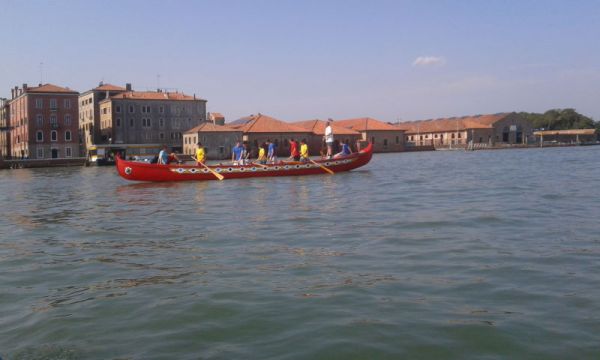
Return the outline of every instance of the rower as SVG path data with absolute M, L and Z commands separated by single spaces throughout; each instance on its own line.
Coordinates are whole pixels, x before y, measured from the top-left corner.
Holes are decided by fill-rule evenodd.
M 290 160 L 299 161 L 300 157 L 300 154 L 298 150 L 298 144 L 292 137 L 289 142 L 290 146 L 290 156 L 288 160 Z
M 201 165 L 205 162 L 206 158 L 205 152 L 205 148 L 203 147 L 201 142 L 198 142 L 197 144 L 196 155 L 196 159 L 197 165 Z
M 267 140 L 268 146 L 268 152 L 267 157 L 269 161 L 273 164 L 275 164 L 277 160 L 277 156 L 276 153 L 277 149 L 277 145 L 269 140 Z
M 352 152 L 349 145 L 349 141 L 347 139 L 342 145 L 342 149 L 339 153 L 335 154 L 334 158 L 337 158 L 346 156 L 351 154 Z
M 260 164 L 266 164 L 267 160 L 266 155 L 266 150 L 267 146 L 266 143 L 264 143 L 260 145 L 258 149 L 258 155 L 257 162 Z
M 309 161 L 309 155 L 308 146 L 305 139 L 302 139 L 300 147 L 300 161 L 307 162 Z
M 243 147 L 242 147 L 240 142 L 238 141 L 232 151 L 232 159 L 233 165 L 243 165 L 242 163 Z

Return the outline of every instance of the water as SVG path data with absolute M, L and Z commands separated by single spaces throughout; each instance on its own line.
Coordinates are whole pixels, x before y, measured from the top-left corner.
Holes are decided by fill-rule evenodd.
M 524 150 L 412 153 L 376 155 L 368 166 L 350 173 L 293 178 L 270 178 L 199 183 L 137 184 L 120 179 L 113 168 L 77 168 L 0 171 L 0 356 L 4 359 L 191 359 L 203 358 L 352 359 L 410 359 L 600 358 L 600 187 L 599 146 Z

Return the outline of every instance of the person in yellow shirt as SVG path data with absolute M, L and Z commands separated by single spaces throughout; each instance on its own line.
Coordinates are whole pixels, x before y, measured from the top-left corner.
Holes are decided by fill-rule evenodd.
M 257 160 L 259 164 L 266 164 L 267 160 L 266 153 L 265 147 L 266 149 L 266 144 L 264 143 L 260 145 L 258 149 L 258 156 Z
M 309 159 L 309 155 L 308 146 L 305 139 L 302 139 L 300 147 L 300 160 L 304 162 L 307 162 Z
M 203 164 L 206 160 L 205 149 L 202 145 L 201 142 L 198 142 L 197 145 L 196 153 L 196 157 L 197 165 L 199 165 Z

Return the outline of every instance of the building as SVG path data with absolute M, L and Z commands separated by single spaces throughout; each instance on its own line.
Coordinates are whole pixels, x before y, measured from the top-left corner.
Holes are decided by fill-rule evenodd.
M 12 158 L 35 158 L 39 159 L 79 157 L 78 120 L 78 92 L 71 89 L 50 84 L 41 84 L 37 87 L 28 87 L 26 83 L 20 88 L 16 87 L 11 90 L 11 100 L 9 104 L 10 122 L 10 141 Z
M 8 100 L 4 98 L 0 98 L 0 159 L 9 159 L 11 155 L 10 138 L 9 132 L 10 128 L 9 123 L 9 104 Z
M 554 130 L 536 131 L 533 133 L 535 137 L 539 139 L 540 146 L 556 144 L 590 144 L 598 142 L 598 137 L 596 129 L 569 129 L 567 130 Z
M 224 125 L 225 123 L 225 118 L 221 113 L 215 112 L 210 112 L 207 114 L 207 118 L 209 122 L 211 122 L 216 125 Z
M 309 149 L 317 150 L 324 146 L 324 137 L 326 125 L 326 121 L 315 119 L 314 120 L 300 121 L 292 123 L 294 125 L 305 129 L 311 131 L 313 135 L 308 141 Z M 335 152 L 339 151 L 341 142 L 348 141 L 353 151 L 357 150 L 356 142 L 362 139 L 362 135 L 360 132 L 338 125 L 337 122 L 332 121 L 330 124 L 333 132 L 335 141 L 334 148 Z
M 455 117 L 397 123 L 396 128 L 405 130 L 407 146 L 423 146 L 432 145 L 438 148 L 457 146 L 463 147 L 469 144 L 480 147 L 521 144 L 526 144 L 533 141 L 531 122 L 523 117 L 516 113 L 497 113 L 499 114 Z
M 148 151 L 158 151 L 163 144 L 180 153 L 183 149 L 183 133 L 197 126 L 206 121 L 206 100 L 177 92 L 164 92 L 159 90 L 155 92 L 125 91 L 99 102 L 101 144 L 118 144 L 126 148 L 131 148 L 127 155 L 138 155 L 137 151 L 140 147 L 128 146 L 134 144 L 153 144 L 155 148 L 149 150 L 145 147 L 144 153 Z
M 96 144 L 102 143 L 101 139 L 99 103 L 104 100 L 110 97 L 132 89 L 129 83 L 126 88 L 121 87 L 109 84 L 105 84 L 101 82 L 98 87 L 91 89 L 79 95 L 79 133 L 84 153 L 88 153 L 89 149 Z
M 187 155 L 195 155 L 198 141 L 205 147 L 207 159 L 226 159 L 231 158 L 232 149 L 238 141 L 242 141 L 243 136 L 243 132 L 240 130 L 221 125 L 216 125 L 210 122 L 205 122 L 185 132 L 183 136 L 183 153 Z
M 258 114 L 249 116 L 228 124 L 229 127 L 243 131 L 243 140 L 249 142 L 252 152 L 251 156 L 256 157 L 258 146 L 268 140 L 274 142 L 277 146 L 277 155 L 281 157 L 286 157 L 290 155 L 289 141 L 292 137 L 297 140 L 307 139 L 308 140 L 315 135 L 309 130 L 260 113 Z M 310 153 L 318 153 L 318 149 L 310 149 Z
M 405 138 L 404 130 L 384 122 L 368 117 L 361 118 L 340 120 L 336 120 L 333 124 L 351 129 L 360 133 L 361 133 L 363 141 L 368 141 L 372 143 L 374 152 L 398 152 L 404 150 Z

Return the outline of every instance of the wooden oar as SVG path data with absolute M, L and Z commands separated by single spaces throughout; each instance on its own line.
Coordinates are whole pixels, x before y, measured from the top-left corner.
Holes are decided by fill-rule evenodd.
M 268 166 L 263 164 L 258 163 L 254 163 L 254 162 L 251 164 L 260 166 L 264 168 L 268 168 Z
M 224 180 L 225 178 L 225 177 L 209 167 L 203 163 L 198 161 L 193 155 L 192 158 L 193 159 L 213 174 L 219 180 Z
M 321 164 L 316 162 L 313 160 L 309 158 L 307 159 L 314 164 L 318 165 L 320 167 L 325 171 L 332 175 L 336 174 L 330 169 Z

